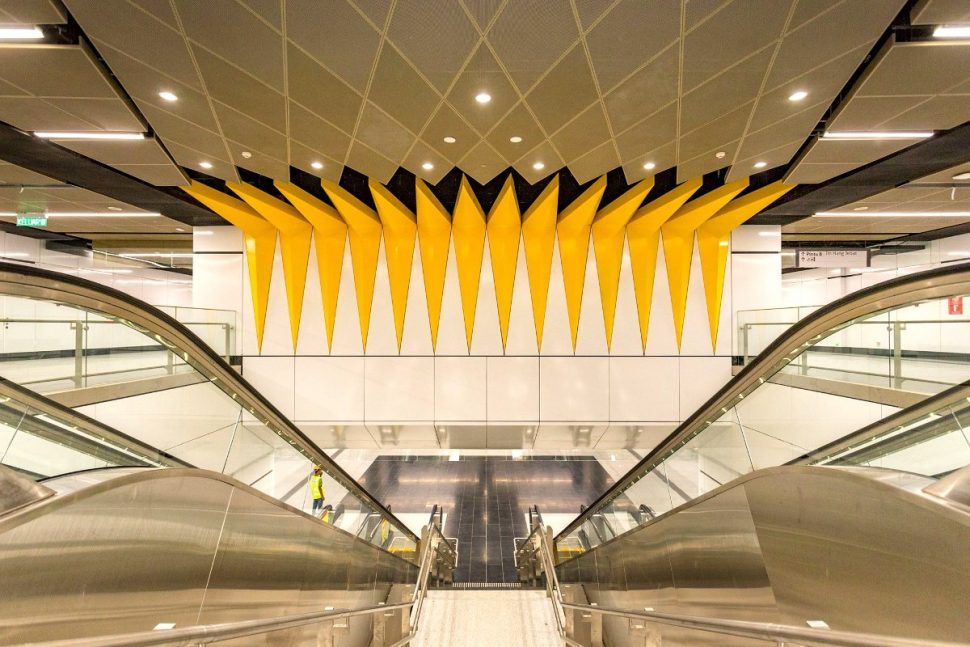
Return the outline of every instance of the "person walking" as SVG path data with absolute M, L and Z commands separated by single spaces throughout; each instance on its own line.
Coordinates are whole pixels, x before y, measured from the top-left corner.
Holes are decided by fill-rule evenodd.
M 309 480 L 309 485 L 312 502 L 312 510 L 311 515 L 319 517 L 322 512 L 325 493 L 322 477 L 322 468 L 318 465 L 314 465 L 312 474 Z

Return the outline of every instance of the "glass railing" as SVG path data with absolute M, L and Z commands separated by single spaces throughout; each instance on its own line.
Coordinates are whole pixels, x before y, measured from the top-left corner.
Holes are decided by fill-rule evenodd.
M 939 392 L 970 379 L 970 322 L 961 316 L 945 321 L 934 315 L 950 307 L 951 300 L 970 293 L 970 269 L 964 266 L 908 276 L 861 291 L 817 311 L 774 342 L 754 361 L 556 538 L 561 558 L 573 556 L 604 542 L 604 526 L 619 535 L 745 474 L 795 460 Z
M 326 503 L 331 508 L 321 516 L 324 521 L 403 555 L 413 556 L 417 537 L 361 487 L 246 382 L 215 351 L 189 329 L 154 308 L 116 291 L 77 278 L 0 263 L 0 290 L 7 308 L 33 312 L 31 319 L 77 322 L 78 328 L 94 320 L 114 332 L 96 338 L 106 356 L 119 349 L 119 359 L 133 348 L 163 348 L 162 354 L 172 358 L 173 371 L 186 374 L 187 380 L 155 390 L 129 391 L 121 388 L 113 397 L 78 406 L 75 410 L 148 446 L 156 448 L 189 465 L 226 474 L 262 492 L 309 513 L 313 511 L 309 482 L 315 464 L 321 466 Z M 0 376 L 41 391 L 35 384 L 50 385 L 56 369 L 50 369 L 41 355 L 21 368 L 16 361 L 0 362 Z M 8 353 L 21 352 L 28 356 L 36 350 L 41 332 L 21 335 L 22 329 L 1 328 L 0 343 Z
M 746 363 L 761 352 L 792 326 L 822 306 L 794 306 L 779 308 L 740 310 L 737 312 L 738 342 L 738 353 Z

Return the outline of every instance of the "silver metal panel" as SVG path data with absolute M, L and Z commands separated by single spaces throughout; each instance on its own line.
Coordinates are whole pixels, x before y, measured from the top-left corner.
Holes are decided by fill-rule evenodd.
M 0 514 L 4 514 L 26 505 L 43 499 L 52 496 L 54 492 L 49 488 L 28 478 L 22 476 L 7 467 L 0 465 Z

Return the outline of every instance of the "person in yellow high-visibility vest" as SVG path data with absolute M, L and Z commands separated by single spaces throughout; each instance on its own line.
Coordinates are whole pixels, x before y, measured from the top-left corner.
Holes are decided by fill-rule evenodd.
M 319 516 L 322 512 L 325 493 L 322 476 L 322 470 L 320 466 L 314 464 L 313 473 L 309 480 L 309 485 L 312 502 L 312 512 L 313 516 Z

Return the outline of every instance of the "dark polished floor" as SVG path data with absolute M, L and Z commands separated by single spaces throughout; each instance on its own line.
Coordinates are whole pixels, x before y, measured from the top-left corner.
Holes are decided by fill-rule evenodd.
M 375 497 L 397 513 L 429 513 L 435 504 L 443 506 L 446 514 L 444 534 L 459 539 L 459 561 L 455 582 L 481 582 L 496 583 L 517 581 L 513 557 L 515 537 L 524 537 L 528 531 L 526 517 L 529 506 L 538 505 L 541 512 L 578 514 L 582 504 L 589 504 L 612 483 L 612 479 L 593 457 L 534 456 L 523 458 L 471 456 L 453 462 L 446 457 L 418 457 L 389 456 L 378 458 L 359 480 Z

